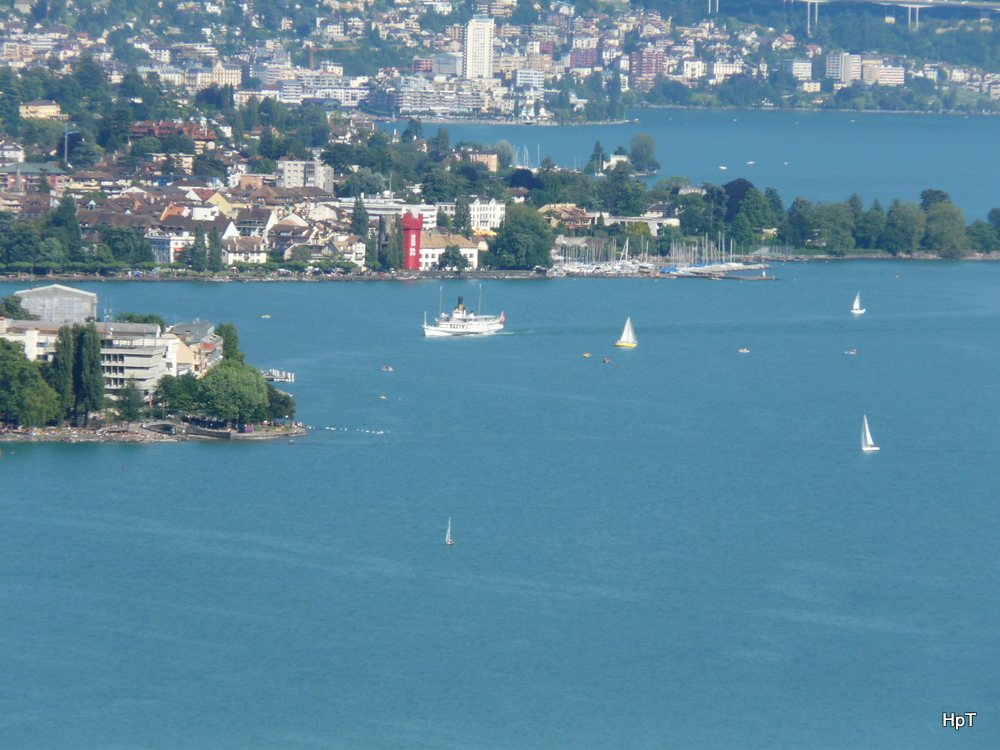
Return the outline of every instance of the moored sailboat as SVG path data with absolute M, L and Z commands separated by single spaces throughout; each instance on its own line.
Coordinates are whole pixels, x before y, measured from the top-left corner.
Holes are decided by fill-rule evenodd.
M 620 347 L 633 348 L 637 346 L 637 342 L 631 322 L 630 316 L 626 321 L 621 337 L 614 345 Z

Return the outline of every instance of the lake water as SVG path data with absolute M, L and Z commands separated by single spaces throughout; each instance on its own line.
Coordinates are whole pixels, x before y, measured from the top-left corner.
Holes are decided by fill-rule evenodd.
M 894 199 L 917 202 L 921 191 L 930 188 L 945 190 L 965 213 L 967 220 L 984 219 L 988 211 L 1000 204 L 1000 119 L 990 116 L 749 110 L 641 109 L 628 112 L 640 122 L 617 125 L 541 126 L 446 124 L 452 145 L 463 139 L 488 145 L 507 139 L 520 153 L 526 148 L 532 166 L 548 155 L 559 165 L 575 169 L 587 164 L 597 140 L 609 154 L 619 145 L 627 148 L 636 133 L 649 133 L 657 145 L 655 156 L 662 166 L 657 177 L 686 176 L 696 184 L 704 182 L 723 184 L 742 176 L 760 188 L 777 187 L 787 206 L 797 195 L 813 201 L 841 201 L 858 192 L 867 206 L 877 198 L 886 209 Z M 429 137 L 437 133 L 438 124 L 424 123 L 424 134 Z M 384 125 L 402 132 L 406 122 Z
M 507 313 L 504 334 L 471 340 L 427 340 L 419 334 L 423 313 L 437 311 L 439 283 L 81 284 L 116 309 L 236 323 L 249 362 L 294 371 L 299 417 L 314 430 L 293 444 L 3 445 L 0 478 L 0 746 L 25 750 L 116 748 L 215 750 L 309 748 L 682 748 L 772 750 L 995 748 L 1000 746 L 997 629 L 1000 514 L 999 263 L 887 262 L 781 264 L 772 283 L 614 279 L 484 282 L 484 311 Z M 478 301 L 478 283 L 447 280 L 443 299 Z M 978 712 L 973 728 L 942 729 L 942 712 Z M 632 351 L 612 346 L 630 315 L 640 344 Z M 861 415 L 866 413 L 880 453 L 860 452 Z M 867 314 L 848 313 L 859 288 Z M 443 545 L 449 516 L 456 545 Z M 0 296 L 22 287 L 3 282 Z

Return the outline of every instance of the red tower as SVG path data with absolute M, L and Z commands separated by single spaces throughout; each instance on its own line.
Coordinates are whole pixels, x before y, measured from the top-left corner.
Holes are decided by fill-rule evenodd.
M 423 223 L 423 215 L 404 214 L 401 219 L 402 223 L 404 240 L 404 259 L 403 268 L 407 270 L 420 270 L 420 240 Z

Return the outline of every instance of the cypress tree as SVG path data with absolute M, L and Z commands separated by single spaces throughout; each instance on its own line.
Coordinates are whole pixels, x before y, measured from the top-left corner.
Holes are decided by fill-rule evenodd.
M 465 238 L 471 238 L 472 233 L 470 208 L 469 201 L 467 196 L 462 195 L 457 198 L 455 208 L 455 213 L 453 223 L 453 228 L 456 233 Z
M 222 241 L 217 228 L 213 226 L 212 231 L 209 237 L 207 262 L 208 270 L 215 272 L 222 271 L 224 267 L 223 258 L 223 248 Z
M 59 396 L 59 401 L 63 414 L 63 418 L 69 418 L 75 406 L 74 372 L 75 368 L 75 344 L 74 333 L 70 326 L 62 326 L 59 331 L 51 367 L 51 384 Z
M 190 247 L 189 257 L 192 270 L 199 272 L 206 270 L 207 264 L 207 250 L 204 229 L 200 222 L 196 228 L 194 244 Z
M 351 216 L 351 220 L 350 229 L 353 234 L 361 237 L 367 240 L 369 233 L 369 216 L 360 196 L 357 196 L 355 201 Z
M 102 410 L 104 405 L 104 380 L 101 364 L 100 337 L 95 324 L 92 322 L 85 326 L 79 325 L 74 326 L 76 337 L 76 354 L 74 372 L 74 386 L 76 406 L 76 415 L 78 423 L 82 412 L 84 424 L 88 423 L 90 412 Z

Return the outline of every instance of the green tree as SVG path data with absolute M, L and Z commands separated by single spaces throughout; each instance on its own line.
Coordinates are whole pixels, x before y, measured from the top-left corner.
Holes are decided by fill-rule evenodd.
M 464 195 L 459 195 L 456 201 L 455 208 L 455 213 L 452 225 L 454 232 L 463 237 L 470 238 L 472 234 L 470 206 L 468 197 Z
M 921 192 L 920 196 L 921 200 L 920 205 L 921 209 L 926 212 L 933 206 L 939 203 L 951 203 L 950 195 L 944 191 L 936 189 L 926 189 Z
M 684 236 L 698 236 L 709 232 L 711 228 L 711 219 L 709 209 L 703 196 L 697 193 L 689 193 L 675 198 L 673 204 L 678 214 L 681 230 Z
M 76 348 L 76 340 L 73 330 L 70 326 L 61 326 L 58 332 L 54 353 L 49 370 L 49 381 L 58 396 L 61 416 L 67 420 L 75 410 L 76 394 L 74 383 Z
M 358 196 L 355 201 L 351 215 L 350 226 L 350 230 L 352 234 L 365 238 L 369 237 L 369 215 L 360 196 Z
M 925 230 L 925 215 L 918 204 L 912 203 L 902 203 L 897 199 L 891 205 L 886 218 L 886 222 L 880 242 L 882 248 L 893 255 L 910 254 L 917 251 Z
M 977 220 L 970 225 L 966 231 L 970 247 L 974 252 L 986 254 L 995 252 L 1000 249 L 1000 240 L 994 227 L 982 220 Z
M 815 208 L 813 203 L 801 197 L 797 197 L 793 201 L 787 215 L 787 224 L 783 229 L 785 233 L 783 240 L 796 247 L 804 247 L 813 240 L 815 224 Z
M 631 139 L 630 144 L 631 147 L 629 159 L 635 169 L 640 172 L 652 172 L 657 170 L 661 167 L 659 163 L 653 156 L 656 149 L 655 142 L 651 135 L 644 133 L 638 133 Z
M 430 144 L 440 153 L 446 153 L 450 152 L 450 139 L 448 131 L 440 126 L 435 136 L 431 139 Z
M 267 399 L 266 418 L 271 421 L 279 421 L 293 418 L 295 413 L 295 402 L 291 395 L 277 389 L 270 383 L 266 383 L 267 393 Z
M 202 379 L 202 389 L 203 407 L 206 415 L 224 421 L 241 425 L 264 420 L 267 414 L 268 400 L 266 382 L 259 370 L 242 362 L 229 359 L 209 371 Z
M 460 271 L 465 270 L 468 266 L 468 261 L 462 254 L 457 245 L 448 245 L 439 257 L 438 270 L 445 270 L 454 268 Z
M 407 125 L 402 134 L 402 139 L 406 141 L 410 141 L 423 138 L 423 130 L 421 122 L 414 118 L 410 118 Z
M 584 169 L 587 174 L 595 174 L 603 172 L 603 165 L 608 157 L 599 140 L 596 141 L 590 158 Z
M 57 207 L 48 217 L 46 231 L 59 238 L 68 254 L 71 261 L 78 262 L 84 260 L 81 229 L 77 217 L 77 208 L 74 198 L 67 192 L 61 197 Z
M 426 201 L 430 203 L 443 202 L 456 195 L 457 190 L 455 176 L 439 167 L 435 166 L 429 169 L 424 175 L 421 188 L 421 194 Z
M 505 218 L 491 245 L 491 259 L 500 269 L 512 268 L 530 269 L 536 266 L 547 268 L 551 267 L 552 233 L 547 222 L 535 209 L 524 204 L 515 204 L 508 207 Z
M 730 237 L 739 246 L 746 247 L 754 244 L 757 237 L 745 213 L 739 212 L 730 227 Z
M 207 260 L 207 265 L 209 271 L 216 272 L 222 271 L 224 267 L 223 244 L 219 233 L 217 227 L 213 226 L 209 238 Z
M 89 424 L 90 413 L 102 410 L 104 406 L 105 390 L 103 374 L 101 366 L 100 336 L 93 322 L 86 325 L 74 325 L 74 331 L 76 338 L 74 369 L 75 410 L 78 422 L 82 416 L 84 425 Z
M 875 200 L 869 210 L 863 213 L 856 223 L 854 233 L 856 246 L 862 248 L 875 249 L 880 247 L 880 239 L 884 231 L 886 222 L 886 214 L 879 201 Z
M 239 340 L 237 328 L 233 323 L 220 323 L 215 330 L 216 334 L 223 338 L 223 358 L 243 362 L 244 356 L 239 347 Z
M 195 271 L 199 273 L 207 269 L 207 249 L 204 229 L 200 221 L 196 227 L 194 241 L 189 250 L 190 267 Z
M 187 415 L 193 414 L 200 410 L 201 393 L 200 388 L 200 382 L 194 374 L 189 372 L 179 377 L 168 375 L 163 376 L 158 383 L 154 397 L 168 413 Z
M 154 263 L 155 259 L 150 244 L 138 230 L 128 227 L 108 227 L 100 229 L 101 242 L 109 248 L 115 261 L 133 267 L 141 263 Z
M 140 419 L 144 410 L 145 402 L 143 394 L 134 378 L 130 377 L 126 382 L 125 386 L 119 390 L 115 405 L 115 411 L 119 420 L 126 422 L 126 430 L 130 429 L 131 423 Z
M 931 204 L 925 212 L 926 217 L 925 230 L 922 245 L 924 250 L 938 255 L 945 258 L 962 258 L 969 249 L 969 241 L 966 231 L 964 216 L 961 210 L 948 201 L 940 201 Z
M 854 224 L 854 213 L 849 203 L 830 203 L 817 206 L 814 215 L 817 243 L 829 253 L 836 255 L 843 255 L 853 248 L 855 243 L 853 234 Z
M 59 397 L 49 384 L 43 378 L 39 363 L 30 361 L 25 356 L 23 346 L 20 342 L 11 342 L 0 338 L 0 422 L 23 426 L 42 426 L 57 419 L 60 413 Z
M 645 184 L 631 176 L 631 169 L 626 163 L 619 163 L 602 177 L 597 182 L 595 190 L 602 206 L 616 216 L 638 216 L 644 212 L 646 207 L 645 194 Z
M 18 320 L 38 320 L 37 316 L 33 316 L 23 308 L 21 298 L 15 295 L 0 298 L 0 317 Z
M 785 219 L 786 213 L 783 202 L 777 189 L 768 187 L 764 194 L 775 220 L 775 226 L 779 225 Z
M 745 192 L 736 216 L 741 214 L 745 215 L 753 231 L 759 234 L 764 227 L 775 227 L 776 221 L 767 198 L 757 189 L 752 187 Z

